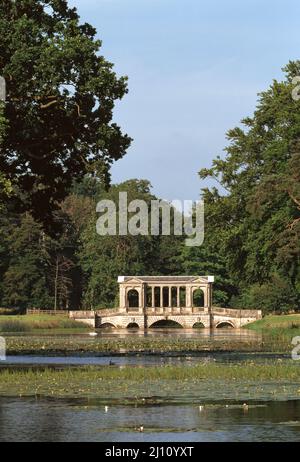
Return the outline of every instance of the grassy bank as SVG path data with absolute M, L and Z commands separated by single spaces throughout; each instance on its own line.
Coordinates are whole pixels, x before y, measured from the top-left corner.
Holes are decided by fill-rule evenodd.
M 264 337 L 265 341 L 269 341 L 269 343 L 281 345 L 287 349 L 291 348 L 290 347 L 292 338 L 300 335 L 300 315 L 277 315 L 267 316 L 262 319 L 250 324 L 245 327 L 254 331 L 262 333 Z
M 7 333 L 14 332 L 18 333 L 44 330 L 61 329 L 90 329 L 85 324 L 78 322 L 68 318 L 68 317 L 57 314 L 58 315 L 40 315 L 18 315 L 14 316 L 0 315 L 0 333 Z
M 261 330 L 284 329 L 288 330 L 292 330 L 296 329 L 300 331 L 300 314 L 294 314 L 292 315 L 273 315 L 267 316 L 248 325 L 246 327 L 256 331 Z
M 285 396 L 300 398 L 300 381 L 299 366 L 294 363 L 282 364 L 278 362 L 271 364 L 255 364 L 250 362 L 242 365 L 236 364 L 225 365 L 217 364 L 205 364 L 193 366 L 176 366 L 148 367 L 144 368 L 134 367 L 117 368 L 113 367 L 94 367 L 72 368 L 60 370 L 47 369 L 39 370 L 18 370 L 2 369 L 0 373 L 0 395 L 25 396 L 86 397 L 90 397 L 102 399 L 122 399 L 124 404 L 129 399 L 153 398 L 157 400 L 164 397 L 182 399 L 201 399 L 217 397 L 225 399 L 235 399 L 246 398 L 257 399 L 262 397 L 275 399 Z

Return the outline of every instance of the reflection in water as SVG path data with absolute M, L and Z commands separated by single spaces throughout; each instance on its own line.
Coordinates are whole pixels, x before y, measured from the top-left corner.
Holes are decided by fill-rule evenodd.
M 60 333 L 51 332 L 51 334 L 47 333 L 39 333 L 38 335 L 31 333 L 20 333 L 19 336 L 24 337 L 29 336 L 32 338 L 53 338 L 57 337 L 61 338 L 76 339 L 80 339 L 80 338 L 91 341 L 103 338 L 104 339 L 144 337 L 167 338 L 171 336 L 173 338 L 196 339 L 209 339 L 235 341 L 245 341 L 249 340 L 258 342 L 262 340 L 262 334 L 248 329 L 232 329 L 228 328 L 218 329 L 186 329 L 164 328 L 158 328 L 154 329 L 149 329 L 145 331 L 141 329 L 96 329 L 98 336 L 91 339 L 89 333 L 76 333 L 69 334 L 58 332 Z M 17 337 L 17 333 L 8 333 L 4 336 L 11 337 L 9 336 Z
M 116 355 L 110 356 L 109 354 L 89 356 L 87 354 L 62 357 L 38 356 L 29 355 L 7 356 L 7 360 L 3 365 L 11 364 L 14 365 L 20 364 L 25 365 L 31 364 L 84 365 L 109 365 L 111 360 L 117 366 L 145 366 L 171 364 L 178 365 L 181 363 L 193 365 L 198 362 L 209 362 L 213 361 L 222 362 L 232 361 L 234 359 L 242 360 L 255 359 L 275 359 L 276 355 L 265 354 L 261 352 L 254 355 L 247 353 L 198 352 L 189 356 L 184 353 L 177 352 L 172 355 L 167 353 L 160 355 L 141 354 L 127 355 Z M 206 339 L 211 338 L 222 341 L 233 341 L 237 342 L 242 341 L 261 342 L 261 334 L 243 329 L 217 329 L 213 330 L 207 329 L 155 329 L 146 331 L 140 330 L 111 330 L 103 329 L 97 331 L 97 337 L 91 338 L 89 334 L 54 334 L 45 336 L 41 335 L 31 335 L 31 339 L 53 340 L 58 337 L 66 339 L 80 345 L 80 343 L 89 344 L 92 346 L 104 339 L 135 338 L 143 337 L 162 338 L 170 338 L 173 340 L 177 337 L 187 339 Z
M 241 403 L 226 404 L 220 403 L 193 403 L 189 405 L 163 406 L 146 405 L 142 406 L 101 405 L 96 402 L 80 400 L 62 400 L 8 399 L 0 398 L 0 441 L 103 441 L 107 442 L 146 441 L 268 441 L 299 441 L 300 435 L 300 401 L 250 403 L 247 412 Z M 144 434 L 139 433 L 138 429 L 142 425 L 144 429 Z
M 165 328 L 157 328 L 155 329 L 149 329 L 145 331 L 136 329 L 127 330 L 107 329 L 97 330 L 99 336 L 105 338 L 125 338 L 129 336 L 146 337 L 169 337 L 199 339 L 213 339 L 241 341 L 250 340 L 256 340 L 260 341 L 262 338 L 262 334 L 246 329 L 231 329 L 227 328 L 221 329 L 187 329 Z

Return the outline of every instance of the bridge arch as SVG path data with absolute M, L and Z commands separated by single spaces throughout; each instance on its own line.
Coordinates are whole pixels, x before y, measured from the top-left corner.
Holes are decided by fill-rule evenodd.
M 137 324 L 139 323 L 134 322 L 130 322 L 127 326 L 127 329 L 138 329 L 141 327 Z
M 205 326 L 203 322 L 195 322 L 192 327 L 194 329 L 200 329 L 205 328 Z
M 183 326 L 178 322 L 174 320 L 170 319 L 166 320 L 167 319 L 160 319 L 162 320 L 157 320 L 152 323 L 149 327 L 150 328 L 183 328 Z
M 221 321 L 218 323 L 217 323 L 215 327 L 218 328 L 235 328 L 235 326 L 233 322 L 229 320 L 227 322 L 227 320 L 225 321 Z
M 99 328 L 103 329 L 105 328 L 109 329 L 107 328 L 116 328 L 116 327 L 113 323 L 109 322 L 105 322 L 101 324 L 100 324 Z

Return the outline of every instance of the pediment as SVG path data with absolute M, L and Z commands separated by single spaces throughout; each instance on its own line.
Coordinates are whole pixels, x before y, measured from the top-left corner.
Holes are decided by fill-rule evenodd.
M 137 278 L 133 277 L 133 278 L 126 279 L 123 281 L 119 283 L 123 284 L 130 285 L 135 285 L 142 284 L 143 282 L 143 281 Z
M 208 284 L 208 282 L 207 278 L 199 277 L 195 277 L 195 279 L 191 280 L 191 283 L 200 284 Z

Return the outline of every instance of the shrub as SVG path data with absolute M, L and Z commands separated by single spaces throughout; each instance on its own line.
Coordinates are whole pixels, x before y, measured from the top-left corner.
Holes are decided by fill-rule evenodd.
M 21 310 L 18 308 L 0 308 L 0 316 L 3 315 L 16 315 L 21 314 Z
M 0 324 L 0 332 L 26 332 L 30 330 L 29 326 L 26 325 L 26 324 L 19 321 L 11 320 L 12 321 L 8 320 L 10 321 L 5 321 L 1 323 Z
M 299 308 L 299 294 L 297 294 L 294 288 L 286 281 L 276 275 L 267 283 L 261 284 L 255 284 L 244 290 L 239 297 L 233 301 L 232 306 L 236 308 L 246 308 L 261 309 L 264 314 L 276 313 L 277 314 L 288 313 L 291 309 L 297 311 Z

